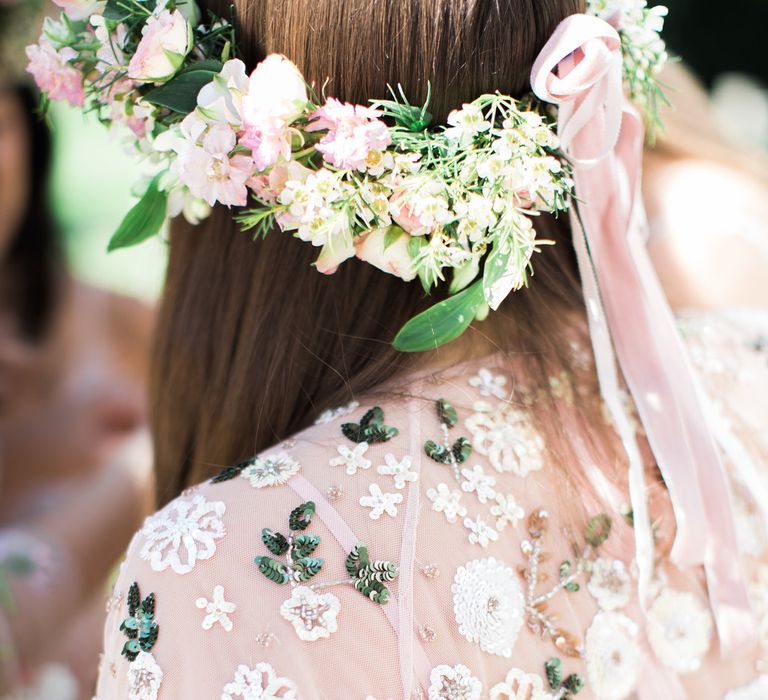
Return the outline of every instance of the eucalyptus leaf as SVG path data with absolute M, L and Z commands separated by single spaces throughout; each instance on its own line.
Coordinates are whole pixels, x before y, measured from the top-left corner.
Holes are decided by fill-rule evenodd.
M 166 218 L 167 193 L 160 191 L 159 184 L 162 173 L 156 176 L 150 183 L 145 193 L 133 208 L 127 213 L 117 230 L 113 235 L 108 244 L 108 252 L 138 244 L 155 235 L 159 232 Z
M 163 107 L 182 114 L 188 114 L 196 108 L 198 94 L 203 87 L 214 80 L 219 71 L 209 69 L 213 66 L 205 66 L 199 69 L 195 63 L 191 68 L 178 74 L 169 81 L 148 91 L 143 99 L 152 104 Z M 214 63 L 219 66 L 218 62 L 212 62 L 206 61 L 205 64 Z
M 467 328 L 475 317 L 475 313 L 484 301 L 482 281 L 479 280 L 462 292 L 436 304 L 407 322 L 399 332 L 393 342 L 394 349 L 404 352 L 419 352 L 437 348 L 459 337 Z

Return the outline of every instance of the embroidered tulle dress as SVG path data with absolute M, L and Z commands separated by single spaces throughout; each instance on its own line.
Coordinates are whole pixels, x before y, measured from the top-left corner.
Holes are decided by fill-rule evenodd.
M 378 700 L 413 698 L 457 700 L 668 699 L 689 697 L 746 700 L 768 699 L 768 675 L 761 675 L 768 652 L 768 563 L 765 486 L 768 452 L 768 313 L 746 312 L 714 316 L 691 313 L 679 317 L 691 359 L 716 407 L 719 436 L 726 442 L 741 552 L 765 648 L 735 659 L 721 660 L 701 572 L 677 569 L 668 561 L 668 506 L 657 478 L 659 523 L 656 570 L 650 604 L 644 612 L 638 605 L 631 512 L 619 465 L 609 464 L 567 420 L 583 393 L 594 391 L 590 352 L 574 343 L 574 364 L 581 374 L 552 374 L 549 387 L 563 411 L 562 431 L 543 433 L 532 414 L 540 394 L 527 386 L 524 360 L 495 356 L 408 379 L 318 418 L 317 424 L 256 458 L 226 468 L 209 482 L 191 488 L 148 520 L 133 540 L 110 601 L 97 699 Z M 569 479 L 552 458 L 555 440 L 568 441 L 579 458 Z

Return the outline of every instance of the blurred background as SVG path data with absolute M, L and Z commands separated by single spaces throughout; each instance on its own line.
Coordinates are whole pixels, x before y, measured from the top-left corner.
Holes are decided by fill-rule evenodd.
M 17 86 L 24 78 L 24 45 L 35 41 L 46 5 L 40 0 L 0 0 L 0 253 L 4 267 L 0 279 L 0 698 L 7 700 L 86 700 L 90 698 L 105 606 L 125 604 L 106 596 L 108 575 L 143 516 L 152 510 L 151 455 L 146 427 L 146 376 L 154 305 L 162 290 L 167 247 L 162 237 L 108 255 L 107 241 L 135 200 L 131 189 L 144 173 L 117 138 L 93 117 L 60 103 L 53 103 L 43 125 L 34 117 L 34 94 Z M 743 301 L 728 275 L 709 275 L 706 291 L 696 287 L 709 265 L 717 273 L 728 267 L 718 248 L 702 245 L 704 230 L 720 220 L 709 207 L 755 200 L 764 208 L 768 145 L 768 63 L 764 55 L 767 0 L 666 0 L 670 11 L 664 34 L 671 53 L 685 59 L 669 73 L 670 99 L 682 108 L 666 115 L 671 131 L 647 157 L 646 200 L 657 231 L 658 261 L 673 261 L 680 250 L 688 268 L 660 265 L 664 277 L 681 283 L 667 288 L 673 303 L 684 306 L 693 293 L 734 304 Z M 749 257 L 733 259 L 732 268 L 746 280 L 765 272 L 750 272 Z M 26 209 L 14 230 L 5 232 L 6 207 Z M 11 192 L 22 171 L 31 165 L 28 191 Z M 747 240 L 755 227 L 747 222 L 736 232 L 729 213 L 726 228 Z M 740 208 L 764 224 L 765 210 Z M 768 242 L 752 237 L 756 248 L 768 256 Z M 711 231 L 713 241 L 726 230 Z

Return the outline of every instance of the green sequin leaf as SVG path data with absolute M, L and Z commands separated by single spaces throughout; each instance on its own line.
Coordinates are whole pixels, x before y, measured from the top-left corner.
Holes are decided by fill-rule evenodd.
M 568 675 L 562 683 L 562 687 L 568 690 L 570 693 L 577 694 L 585 687 L 585 683 L 582 677 L 578 674 L 575 673 Z
M 235 478 L 241 475 L 242 471 L 247 467 L 252 465 L 254 462 L 254 457 L 231 466 L 227 466 L 210 480 L 211 483 L 221 483 Z
M 374 407 L 364 414 L 359 423 L 345 423 L 341 425 L 341 430 L 345 437 L 353 442 L 358 443 L 365 442 L 369 444 L 386 442 L 397 436 L 399 432 L 397 428 L 390 426 L 384 425 L 384 411 L 379 407 Z
M 610 534 L 612 524 L 611 519 L 608 515 L 604 513 L 593 517 L 589 520 L 585 530 L 585 539 L 592 547 L 596 548 L 603 544 L 608 538 Z
M 268 528 L 263 528 L 261 534 L 261 539 L 269 551 L 273 554 L 279 556 L 286 553 L 289 547 L 287 539 L 280 532 L 274 532 Z
M 548 683 L 551 689 L 555 690 L 559 689 L 563 679 L 562 664 L 560 659 L 556 657 L 552 657 L 545 662 L 545 671 Z
M 307 581 L 317 574 L 324 564 L 324 560 L 320 558 L 306 557 L 305 558 L 299 559 L 293 562 L 293 567 L 296 579 L 303 582 Z
M 289 516 L 289 528 L 293 531 L 302 531 L 308 528 L 311 523 L 311 519 L 315 512 L 315 502 L 309 501 L 298 506 L 292 510 Z
M 355 579 L 354 585 L 356 589 L 368 598 L 375 603 L 383 605 L 387 603 L 389 599 L 390 593 L 388 589 L 383 583 L 367 578 Z
M 471 443 L 465 437 L 460 437 L 453 445 L 450 449 L 431 440 L 426 441 L 424 447 L 425 452 L 430 458 L 439 463 L 448 465 L 451 464 L 462 464 L 468 459 L 472 451 Z
M 572 581 L 566 584 L 565 584 L 564 588 L 569 592 L 578 592 L 580 589 L 580 585 L 576 582 Z
M 135 581 L 130 587 L 127 598 L 128 616 L 122 621 L 119 629 L 129 638 L 124 645 L 121 653 L 131 661 L 135 660 L 140 651 L 150 652 L 158 637 L 159 626 L 154 619 L 155 609 L 155 597 L 152 592 L 142 600 L 138 585 Z
M 292 554 L 295 558 L 302 558 L 307 557 L 312 554 L 319 545 L 321 540 L 320 536 L 303 534 L 295 538 L 293 545 Z
M 258 570 L 269 580 L 279 584 L 286 584 L 290 579 L 289 571 L 286 565 L 267 556 L 257 556 L 254 560 L 258 567 Z
M 369 557 L 367 548 L 362 543 L 358 543 L 347 556 L 345 563 L 345 567 L 350 577 L 355 578 L 362 567 L 367 565 L 369 561 Z
M 453 428 L 458 422 L 458 415 L 454 406 L 443 399 L 441 399 L 436 402 L 438 417 L 441 423 L 449 428 Z

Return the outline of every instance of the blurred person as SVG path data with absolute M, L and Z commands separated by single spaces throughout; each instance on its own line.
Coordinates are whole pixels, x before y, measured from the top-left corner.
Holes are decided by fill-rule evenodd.
M 151 501 L 151 452 L 146 435 L 145 373 L 152 314 L 143 304 L 81 284 L 68 273 L 46 199 L 51 152 L 50 131 L 37 112 L 39 97 L 29 86 L 0 81 L 0 371 L 0 693 L 57 700 L 91 698 L 104 608 L 104 587 L 111 569 Z

